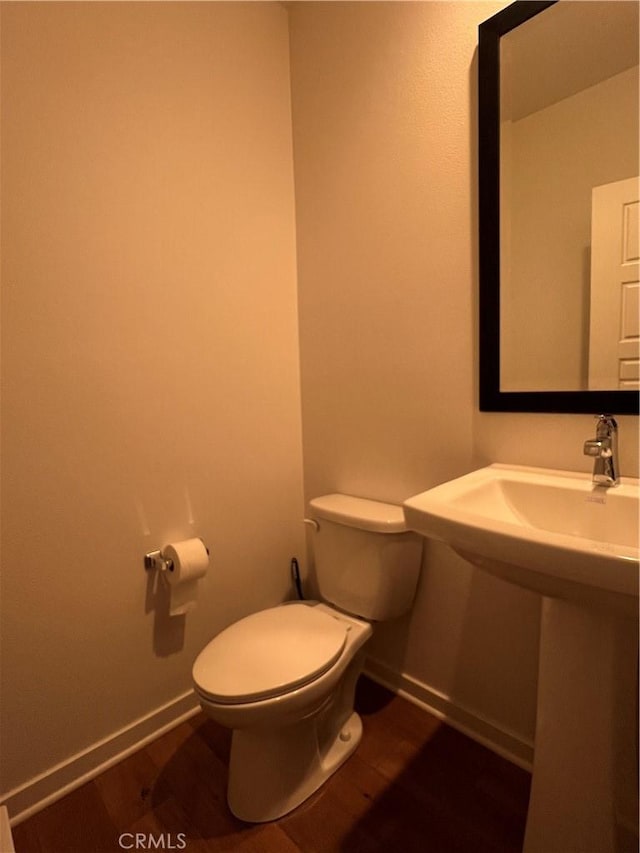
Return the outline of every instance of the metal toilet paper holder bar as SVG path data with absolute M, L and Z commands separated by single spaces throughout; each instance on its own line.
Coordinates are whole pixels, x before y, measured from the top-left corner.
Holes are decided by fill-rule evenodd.
M 144 556 L 144 564 L 145 570 L 150 570 L 155 569 L 161 572 L 174 570 L 173 560 L 164 558 L 160 549 L 146 553 Z
M 145 570 L 158 570 L 159 572 L 170 571 L 174 571 L 174 563 L 172 559 L 168 559 L 164 557 L 162 552 L 159 548 L 144 554 L 144 564 Z M 210 553 L 209 549 L 205 544 L 201 537 L 200 540 L 204 546 L 208 556 Z

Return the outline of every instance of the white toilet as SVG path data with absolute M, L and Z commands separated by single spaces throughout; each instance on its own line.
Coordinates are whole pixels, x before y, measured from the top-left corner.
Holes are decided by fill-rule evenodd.
M 193 667 L 193 682 L 203 709 L 211 718 L 233 730 L 229 772 L 228 801 L 231 811 L 240 819 L 253 822 L 271 821 L 285 814 L 307 799 L 356 749 L 362 734 L 362 722 L 353 709 L 355 686 L 365 659 L 364 645 L 373 632 L 370 622 L 394 618 L 408 611 L 412 605 L 420 567 L 422 539 L 407 530 L 401 507 L 334 493 L 311 501 L 317 582 L 323 602 L 291 602 L 250 615 L 223 630 L 202 650 Z

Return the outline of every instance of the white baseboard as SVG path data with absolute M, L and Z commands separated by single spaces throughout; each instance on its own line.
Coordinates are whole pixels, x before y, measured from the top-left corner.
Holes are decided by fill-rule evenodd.
M 386 665 L 372 658 L 367 658 L 364 673 L 378 683 L 426 710 L 452 727 L 520 767 L 531 772 L 533 759 L 533 742 L 457 703 L 445 694 L 406 674 L 398 673 Z
M 15 853 L 15 849 L 12 836 L 8 814 L 7 810 L 5 806 L 0 806 L 0 850 L 4 853 Z
M 8 808 L 11 826 L 16 825 L 85 783 L 163 734 L 196 714 L 200 708 L 195 693 L 191 690 L 128 725 L 10 791 L 0 795 L 0 803 Z

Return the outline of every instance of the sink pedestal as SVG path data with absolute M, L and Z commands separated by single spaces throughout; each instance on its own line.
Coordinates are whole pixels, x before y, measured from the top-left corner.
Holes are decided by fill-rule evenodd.
M 621 661 L 634 661 L 637 642 L 637 623 L 612 611 L 602 610 L 553 598 L 543 598 L 533 778 L 523 853 L 616 853 L 616 820 L 615 797 L 621 750 L 635 751 L 635 743 L 619 744 L 620 732 L 616 730 L 617 710 L 621 692 Z M 631 671 L 631 683 L 622 686 L 629 702 L 635 694 L 635 673 Z

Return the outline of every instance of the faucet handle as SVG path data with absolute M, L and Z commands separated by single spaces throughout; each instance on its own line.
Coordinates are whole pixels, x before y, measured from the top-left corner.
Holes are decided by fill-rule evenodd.
M 611 440 L 617 436 L 617 424 L 615 420 L 611 415 L 603 414 L 597 416 L 596 436 L 596 440 L 606 439 Z
M 617 429 L 617 423 L 615 419 L 612 415 L 608 414 L 600 414 L 594 416 L 599 425 L 601 424 Z

